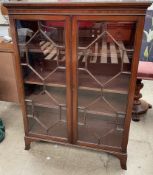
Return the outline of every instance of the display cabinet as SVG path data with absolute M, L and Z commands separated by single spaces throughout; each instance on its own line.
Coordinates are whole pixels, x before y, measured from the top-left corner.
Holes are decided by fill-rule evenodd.
M 81 1 L 71 0 L 63 2 L 58 1 L 38 2 L 26 1 L 3 3 L 8 9 L 16 58 L 17 81 L 24 121 L 25 131 L 25 148 L 29 150 L 31 141 L 48 141 L 61 143 L 71 145 L 81 146 L 104 151 L 112 154 L 116 156 L 120 159 L 121 167 L 126 169 L 127 151 L 127 146 L 135 86 L 136 76 L 143 29 L 145 12 L 150 3 L 148 2 L 123 0 L 122 2 L 116 0 L 111 2 L 103 1 Z

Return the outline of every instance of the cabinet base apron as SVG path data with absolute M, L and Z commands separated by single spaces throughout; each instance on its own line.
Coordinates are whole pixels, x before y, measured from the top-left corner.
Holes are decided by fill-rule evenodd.
M 102 151 L 112 155 L 116 157 L 120 160 L 120 165 L 122 169 L 127 170 L 127 153 L 121 152 L 110 151 L 108 150 L 98 148 L 98 150 L 96 147 L 96 149 L 92 147 L 82 145 L 78 143 L 79 144 L 72 144 L 65 142 L 59 142 L 48 139 L 48 140 L 36 137 L 32 137 L 26 136 L 24 137 L 25 143 L 25 150 L 27 150 L 27 151 L 31 149 L 31 143 L 34 142 L 49 142 L 55 144 L 57 144 L 65 146 L 73 147 L 78 148 L 82 148 L 90 150 L 98 151 Z

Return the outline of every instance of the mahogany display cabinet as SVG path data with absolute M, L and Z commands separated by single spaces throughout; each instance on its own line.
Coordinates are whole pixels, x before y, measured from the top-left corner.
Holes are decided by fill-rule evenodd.
M 128 139 L 131 116 L 139 56 L 140 49 L 144 24 L 144 19 L 147 8 L 152 2 L 133 1 L 123 0 L 122 2 L 117 0 L 112 2 L 102 1 L 93 1 L 69 0 L 62 2 L 53 0 L 53 1 L 38 2 L 30 1 L 11 1 L 3 4 L 8 9 L 10 24 L 14 45 L 16 59 L 15 61 L 17 76 L 18 91 L 20 95 L 20 99 L 23 115 L 25 131 L 25 149 L 29 149 L 31 141 L 46 141 L 86 147 L 111 153 L 120 159 L 121 167 L 126 169 Z

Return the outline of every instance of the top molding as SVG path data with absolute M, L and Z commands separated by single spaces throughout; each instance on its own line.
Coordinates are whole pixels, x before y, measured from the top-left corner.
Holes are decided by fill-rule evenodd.
M 83 13 L 83 14 L 97 10 L 99 14 L 99 12 L 103 14 L 107 14 L 107 11 L 114 13 L 112 14 L 117 14 L 123 12 L 124 10 L 124 14 L 128 14 L 130 15 L 134 14 L 141 15 L 145 14 L 146 10 L 152 3 L 151 1 L 137 0 L 122 0 L 122 2 L 118 0 L 114 1 L 115 0 L 107 0 L 109 1 L 103 0 L 92 0 L 88 1 L 78 0 L 46 0 L 42 1 L 38 0 L 24 0 L 16 1 L 18 0 L 13 0 L 8 2 L 4 2 L 3 4 L 8 10 L 9 14 L 38 14 L 38 10 L 39 10 L 39 14 L 44 14 L 46 9 L 49 13 L 54 13 L 55 11 L 62 10 L 64 10 L 59 13 L 62 14 L 77 14 L 79 10 L 86 10 L 81 12 Z

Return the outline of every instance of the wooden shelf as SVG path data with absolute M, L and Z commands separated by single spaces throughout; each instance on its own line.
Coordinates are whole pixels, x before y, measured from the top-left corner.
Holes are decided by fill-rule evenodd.
M 44 84 L 51 87 L 65 87 L 66 89 L 66 81 L 65 70 L 59 70 L 55 72 L 46 80 L 45 79 L 45 83 L 34 73 L 32 71 L 27 74 L 29 75 L 25 76 L 24 81 L 27 84 L 31 84 L 42 85 Z M 104 91 L 112 93 L 128 94 L 128 93 L 130 74 L 126 73 L 123 73 L 103 87 L 104 88 Z M 95 91 L 101 91 L 101 87 L 90 75 L 83 71 L 81 71 L 79 72 L 78 87 L 79 89 Z M 106 83 L 108 79 L 110 79 L 114 76 L 106 75 L 102 75 L 104 76 L 99 75 L 95 75 L 96 78 L 102 83 Z M 44 71 L 45 72 L 41 72 L 41 76 L 43 77 L 47 76 L 50 72 Z
M 66 93 L 65 89 L 61 88 L 49 87 L 50 88 L 46 88 L 46 92 L 42 92 L 42 89 L 38 91 L 37 90 L 31 94 L 27 96 L 26 97 L 25 101 L 27 101 L 27 104 L 30 105 L 31 105 L 31 101 L 35 106 L 45 107 L 48 108 L 52 108 L 59 109 L 59 106 L 61 106 L 65 111 L 66 107 Z M 51 98 L 52 97 L 54 98 Z
M 47 50 L 47 47 L 42 50 L 41 49 L 40 45 L 38 44 L 40 43 L 30 43 L 28 46 L 28 52 L 35 53 L 39 53 L 43 54 L 44 51 Z M 19 47 L 20 52 L 26 52 L 25 44 L 21 44 L 20 42 Z M 60 53 L 62 54 L 65 54 L 64 47 L 60 49 Z M 58 53 L 54 51 L 56 50 L 52 51 L 53 54 Z M 48 51 L 47 53 L 49 53 Z
M 127 95 L 123 94 L 119 94 L 115 93 L 104 92 L 104 100 L 101 96 L 101 93 L 99 92 L 79 90 L 78 95 L 78 107 L 80 112 L 84 112 L 92 114 L 100 115 L 104 115 L 116 117 L 118 113 L 122 115 L 125 116 L 126 110 L 127 99 Z
M 55 72 L 49 77 L 47 78 L 49 79 L 45 80 L 45 84 L 48 86 L 59 87 L 66 87 L 66 83 L 65 72 L 64 70 L 59 70 Z M 32 71 L 24 78 L 24 82 L 27 84 L 32 84 L 43 85 L 43 81 L 33 72 Z M 44 71 L 42 73 L 41 71 L 41 76 L 44 77 L 45 77 L 51 72 Z
M 115 117 L 118 115 L 116 114 L 120 115 L 125 116 L 127 99 L 127 95 L 121 94 L 112 93 L 104 92 L 104 96 L 105 100 L 101 98 L 100 98 L 95 102 L 97 103 L 92 104 L 97 98 L 101 96 L 100 92 L 89 91 L 85 90 L 79 90 L 78 93 L 78 111 L 84 113 L 84 112 L 92 114 L 100 115 L 104 115 L 108 116 Z M 66 89 L 64 88 L 47 87 L 46 90 L 48 91 L 44 93 L 40 93 L 42 89 L 38 91 L 37 88 L 34 92 L 27 96 L 25 101 L 26 101 L 28 105 L 32 105 L 37 106 L 49 108 L 59 109 L 60 107 L 64 110 L 66 110 Z M 54 98 L 52 98 L 48 97 L 50 96 Z
M 131 75 L 127 73 L 123 73 L 110 82 L 103 87 L 104 89 L 104 91 L 108 92 L 124 94 L 128 94 L 129 84 L 130 76 Z M 80 89 L 84 89 L 96 91 L 100 91 L 101 89 L 100 83 L 99 85 L 89 74 L 84 71 L 80 71 L 78 76 L 79 78 L 78 82 L 79 86 Z M 102 75 L 104 76 L 98 75 L 94 75 L 97 80 L 103 85 L 104 84 L 114 76 L 116 75 Z

